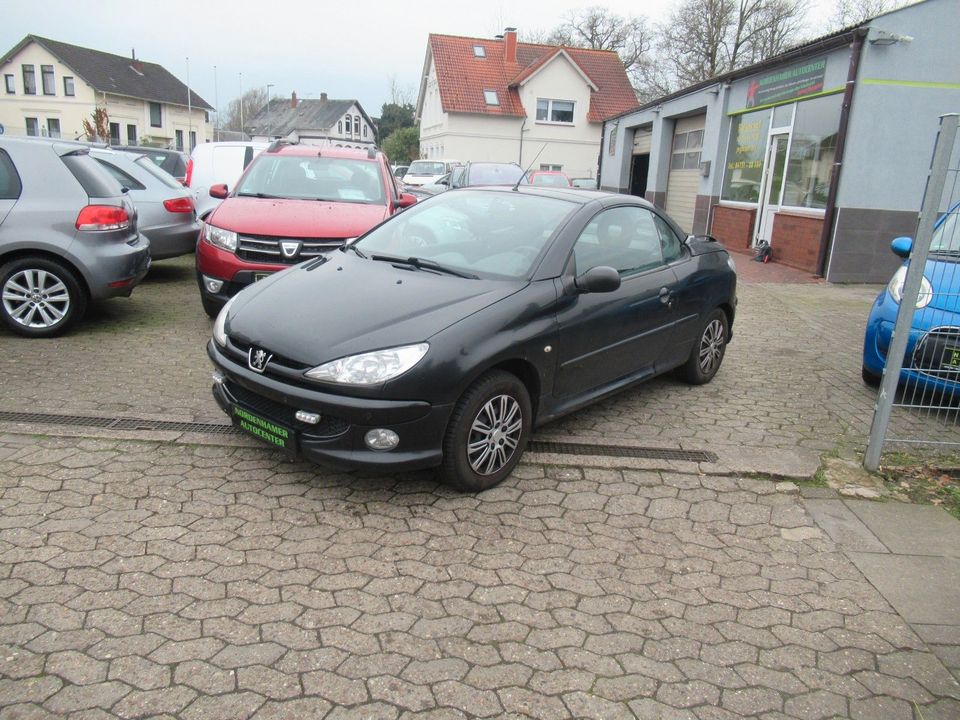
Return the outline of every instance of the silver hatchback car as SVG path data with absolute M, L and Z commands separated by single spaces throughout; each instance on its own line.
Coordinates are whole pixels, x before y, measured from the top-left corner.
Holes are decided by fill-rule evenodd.
M 122 186 L 128 188 L 130 197 L 137 207 L 139 231 L 149 239 L 151 259 L 156 260 L 170 258 L 195 251 L 200 229 L 192 193 L 146 156 L 100 148 L 93 148 L 90 153 Z
M 137 210 L 126 192 L 106 170 L 90 156 L 88 146 L 51 139 L 0 137 L 0 320 L 15 333 L 30 337 L 49 337 L 61 333 L 82 316 L 89 301 L 118 296 L 128 296 L 148 271 L 150 262 L 149 241 L 138 232 Z

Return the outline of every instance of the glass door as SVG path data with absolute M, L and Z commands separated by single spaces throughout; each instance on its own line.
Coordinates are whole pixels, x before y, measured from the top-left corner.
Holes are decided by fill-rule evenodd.
M 763 180 L 757 218 L 757 229 L 755 235 L 755 245 L 762 241 L 770 243 L 772 234 L 774 216 L 781 206 L 786 166 L 788 154 L 789 133 L 771 135 L 767 151 Z

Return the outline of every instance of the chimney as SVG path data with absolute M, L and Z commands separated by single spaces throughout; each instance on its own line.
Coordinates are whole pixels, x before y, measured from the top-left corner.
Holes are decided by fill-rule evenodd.
M 132 58 L 131 67 L 138 73 L 142 74 L 143 70 L 143 63 L 137 60 L 135 52 L 135 48 L 131 48 L 131 54 Z
M 506 27 L 504 31 L 505 52 L 504 57 L 506 63 L 511 64 L 517 64 L 517 35 L 516 28 L 512 27 Z
M 298 101 L 296 92 L 294 91 L 291 95 L 291 108 L 296 109 Z
M 325 102 L 328 100 L 328 96 L 326 92 L 321 92 L 320 97 L 321 102 Z

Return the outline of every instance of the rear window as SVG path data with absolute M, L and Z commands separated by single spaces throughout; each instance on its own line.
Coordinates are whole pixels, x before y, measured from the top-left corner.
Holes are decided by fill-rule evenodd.
M 475 164 L 470 167 L 469 174 L 469 185 L 513 185 L 523 178 L 524 174 L 523 169 L 516 165 L 502 164 Z
M 411 175 L 442 175 L 446 173 L 446 168 L 443 162 L 419 161 L 414 161 L 409 167 L 407 173 Z
M 96 159 L 121 185 L 130 189 L 143 190 L 145 186 L 128 173 L 108 161 L 98 157 Z
M 176 179 L 167 172 L 154 164 L 149 157 L 139 157 L 133 161 L 156 178 L 166 186 L 171 188 L 182 189 L 183 187 Z
M 74 152 L 60 157 L 64 163 L 83 188 L 89 197 L 97 197 L 104 198 L 121 196 L 123 192 L 121 185 L 84 150 Z
M 0 199 L 17 199 L 20 195 L 22 189 L 22 185 L 16 169 L 8 155 L 5 151 L 0 150 Z

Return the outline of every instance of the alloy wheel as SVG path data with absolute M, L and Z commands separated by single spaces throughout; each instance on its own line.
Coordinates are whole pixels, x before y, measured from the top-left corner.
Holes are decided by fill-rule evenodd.
M 521 406 L 513 396 L 502 394 L 492 398 L 485 403 L 475 417 L 470 429 L 467 453 L 471 468 L 480 475 L 493 475 L 507 464 L 517 447 L 523 431 L 523 420 Z
M 706 325 L 701 337 L 698 359 L 701 372 L 705 375 L 712 375 L 721 362 L 725 340 L 723 323 L 718 319 L 714 319 Z
M 28 268 L 15 273 L 8 278 L 2 289 L 2 302 L 7 313 L 16 323 L 29 328 L 50 328 L 60 323 L 69 312 L 71 299 L 69 291 L 62 279 L 47 270 L 32 268 Z

